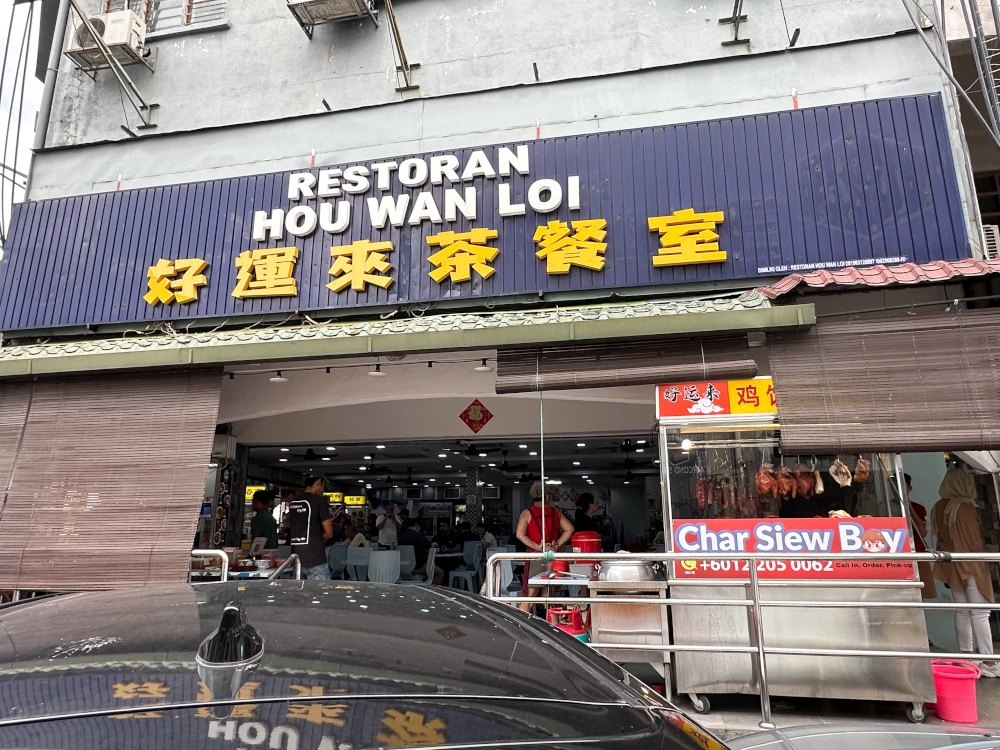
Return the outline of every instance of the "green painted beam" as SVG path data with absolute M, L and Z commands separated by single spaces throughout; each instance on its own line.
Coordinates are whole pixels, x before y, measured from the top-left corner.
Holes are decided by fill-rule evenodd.
M 61 355 L 48 352 L 0 360 L 0 379 L 95 372 L 243 364 L 253 362 L 276 362 L 323 358 L 454 351 L 600 342 L 604 340 L 625 340 L 803 329 L 816 324 L 815 310 L 812 303 L 741 310 L 649 316 L 469 329 L 354 336 L 259 340 L 248 342 L 220 341 L 177 344 L 160 348 L 149 338 L 126 350 Z

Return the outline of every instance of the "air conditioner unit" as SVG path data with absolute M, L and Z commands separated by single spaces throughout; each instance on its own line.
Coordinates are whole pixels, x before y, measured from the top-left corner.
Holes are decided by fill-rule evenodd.
M 100 36 L 114 58 L 123 65 L 142 62 L 146 29 L 145 23 L 131 10 L 121 10 L 89 17 L 90 24 Z M 89 27 L 80 19 L 74 29 L 70 43 L 65 54 L 79 66 L 87 70 L 110 67 Z
M 289 0 L 288 7 L 297 20 L 304 29 L 329 21 L 346 21 L 370 18 L 377 23 L 375 12 L 376 5 L 374 0 Z
M 983 225 L 984 247 L 984 252 L 986 260 L 996 260 L 1000 259 L 1000 226 L 996 225 Z

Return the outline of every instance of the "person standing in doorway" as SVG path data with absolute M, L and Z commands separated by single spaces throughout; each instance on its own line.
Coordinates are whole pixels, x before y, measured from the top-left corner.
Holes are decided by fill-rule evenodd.
M 530 488 L 529 494 L 534 501 L 533 507 L 523 510 L 519 517 L 516 529 L 516 536 L 530 552 L 557 551 L 570 539 L 574 532 L 573 525 L 554 504 L 556 498 L 550 495 L 547 503 L 543 503 L 543 484 L 537 480 Z M 543 560 L 533 560 L 527 565 L 523 578 L 523 591 L 525 596 L 533 597 L 538 595 L 539 587 L 528 587 L 528 580 L 541 574 L 544 568 Z M 531 612 L 531 602 L 525 601 L 518 605 L 523 612 Z
M 937 535 L 937 552 L 985 552 L 985 546 L 977 503 L 977 494 L 973 476 L 961 468 L 951 468 L 947 472 L 939 488 L 940 499 L 931 510 L 932 525 Z M 934 577 L 950 588 L 955 601 L 959 603 L 978 603 L 995 602 L 988 564 L 982 561 L 961 561 L 957 562 L 937 562 L 933 571 Z M 988 609 L 957 610 L 955 618 L 959 648 L 964 653 L 994 654 Z M 983 676 L 998 677 L 1000 672 L 995 661 L 983 661 L 980 666 Z
M 267 540 L 264 546 L 265 549 L 274 549 L 278 548 L 277 531 L 277 523 L 271 511 L 272 494 L 267 490 L 257 490 L 254 494 L 252 500 L 252 507 L 254 514 L 250 526 L 250 533 L 251 541 L 256 538 L 263 537 Z
M 577 502 L 577 509 L 573 525 L 576 532 L 591 532 L 600 533 L 601 530 L 595 516 L 599 509 L 599 505 L 593 495 L 585 492 L 579 495 Z
M 397 543 L 398 532 L 401 526 L 401 522 L 396 513 L 396 505 L 389 502 L 383 514 L 378 516 L 376 520 L 376 528 L 378 532 L 378 549 L 394 549 Z
M 324 494 L 326 480 L 324 474 L 311 469 L 306 475 L 304 490 L 291 501 L 288 511 L 290 539 L 293 553 L 297 554 L 307 579 L 330 580 L 331 576 L 325 550 L 325 542 L 333 536 L 333 524 L 328 501 Z

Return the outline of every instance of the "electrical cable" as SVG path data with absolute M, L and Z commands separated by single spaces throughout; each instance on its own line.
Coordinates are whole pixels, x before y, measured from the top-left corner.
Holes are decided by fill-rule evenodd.
M 29 5 L 27 17 L 17 64 L 14 70 L 13 90 L 11 95 L 7 121 L 5 125 L 5 136 L 2 163 L 6 164 L 10 141 L 10 132 L 12 125 L 15 133 L 15 141 L 12 170 L 16 172 L 23 110 L 23 102 L 27 67 L 28 53 L 30 46 L 30 33 L 33 16 L 33 6 Z M 8 217 L 5 210 L 6 202 L 3 189 L 4 185 L 0 182 L 0 242 L 5 248 L 7 239 L 6 228 Z M 16 184 L 12 184 L 10 193 L 11 213 L 16 196 Z M 21 74 L 21 87 L 20 96 L 15 114 L 15 100 L 18 96 L 18 74 L 19 70 Z
M 17 95 L 17 71 L 20 66 L 20 52 L 18 58 L 18 63 L 14 70 L 14 92 L 10 97 L 10 105 L 7 109 L 7 117 L 3 125 L 3 154 L 0 160 L 3 164 L 7 164 L 7 150 L 10 139 L 10 130 L 14 114 L 14 100 Z M 14 38 L 14 15 L 17 7 L 11 8 L 10 19 L 7 28 L 7 42 L 4 48 L 3 63 L 0 67 L 0 102 L 2 102 L 7 69 L 7 61 Z M 7 186 L 0 180 L 0 247 L 7 247 L 7 210 Z M 11 203 L 14 203 L 14 191 L 11 187 Z M 24 40 L 22 36 L 21 46 L 23 52 Z
M 30 31 L 32 27 L 34 6 L 33 2 L 28 7 L 22 53 L 24 64 L 21 70 L 21 90 L 18 104 L 17 123 L 15 133 L 14 153 L 12 157 L 14 172 L 16 170 L 20 145 L 21 127 L 24 109 L 24 98 L 30 46 Z M 14 185 L 11 187 L 12 205 L 16 198 Z M 13 105 L 10 112 L 13 119 Z M 6 163 L 6 155 L 3 162 Z M 6 242 L 4 236 L 4 247 Z
M 13 38 L 14 17 L 17 6 L 13 6 L 11 10 L 2 63 L 0 63 L 0 103 L 3 99 L 5 76 L 7 69 L 7 61 Z M 4 191 L 4 185 L 0 182 L 0 245 L 6 245 L 5 228 L 6 224 L 4 208 L 5 204 Z M 8 109 L 8 116 L 5 126 L 5 139 L 9 132 L 11 112 Z M 4 158 L 2 163 L 6 163 L 6 158 Z M 11 99 L 13 102 L 13 95 Z
M 911 10 L 909 4 L 910 0 L 902 0 L 903 6 L 914 28 L 939 67 L 968 105 L 974 115 L 982 125 L 996 148 L 1000 151 L 1000 138 L 992 129 L 962 86 L 958 82 L 946 64 L 939 57 Z

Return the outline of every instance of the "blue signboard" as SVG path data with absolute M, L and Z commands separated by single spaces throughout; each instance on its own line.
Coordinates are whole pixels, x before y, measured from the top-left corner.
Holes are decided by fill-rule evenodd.
M 935 94 L 669 126 L 548 139 L 197 183 L 83 196 L 22 204 L 16 208 L 0 279 L 0 331 L 246 316 L 467 299 L 471 306 L 504 295 L 598 290 L 761 279 L 799 270 L 968 258 L 967 238 L 941 98 Z

